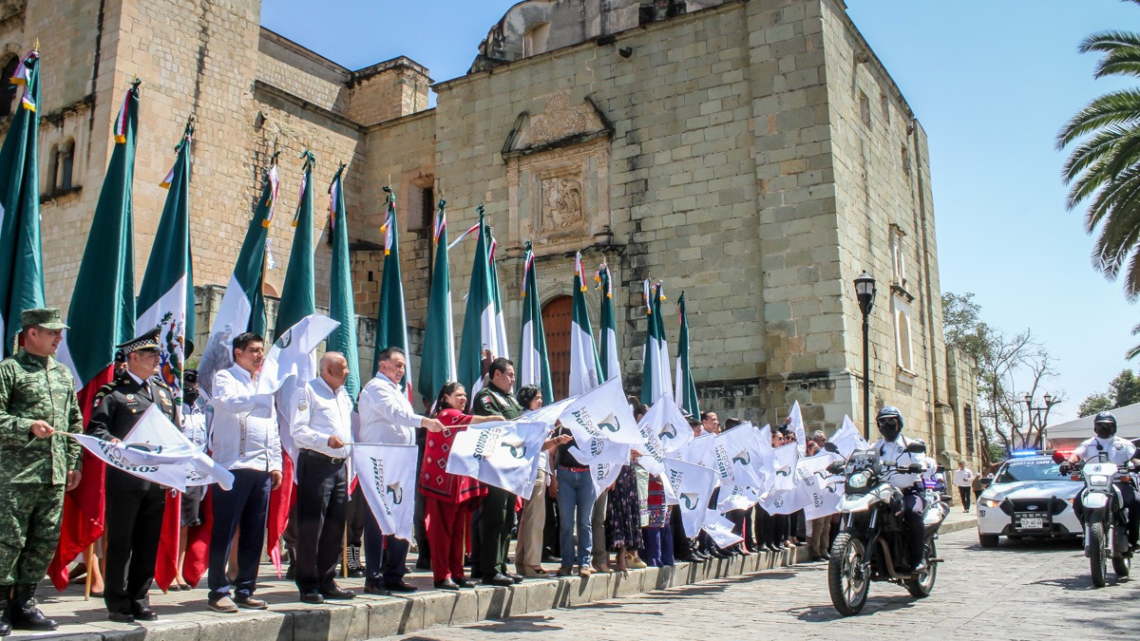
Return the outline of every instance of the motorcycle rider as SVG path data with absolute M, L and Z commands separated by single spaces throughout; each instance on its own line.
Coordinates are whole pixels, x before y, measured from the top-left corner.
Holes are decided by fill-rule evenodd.
M 916 465 L 922 468 L 919 473 L 894 473 L 888 477 L 891 484 L 903 492 L 903 511 L 902 516 L 906 538 L 914 572 L 919 575 L 926 570 L 923 515 L 925 510 L 923 475 L 928 469 L 927 458 L 924 454 L 907 452 L 907 448 L 911 443 L 920 441 L 902 436 L 904 422 L 899 410 L 892 406 L 886 406 L 877 413 L 876 422 L 882 437 L 872 447 L 878 451 L 882 463 L 903 468 Z
M 1094 419 L 1093 427 L 1095 436 L 1083 442 L 1075 448 L 1069 458 L 1069 463 L 1076 465 L 1098 457 L 1102 454 L 1107 454 L 1107 461 L 1118 466 L 1123 473 L 1116 483 L 1122 499 L 1122 506 L 1128 510 L 1128 535 L 1130 547 L 1136 547 L 1140 538 L 1140 502 L 1130 477 L 1127 473 L 1129 464 L 1133 461 L 1140 462 L 1137 448 L 1128 440 L 1116 436 L 1117 428 L 1117 420 L 1112 412 L 1100 412 Z M 1074 502 L 1074 511 L 1082 525 L 1084 525 L 1082 495 L 1078 494 Z

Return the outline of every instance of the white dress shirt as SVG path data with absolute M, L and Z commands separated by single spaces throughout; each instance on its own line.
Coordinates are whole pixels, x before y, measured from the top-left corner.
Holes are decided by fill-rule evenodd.
M 900 435 L 893 442 L 888 442 L 881 438 L 873 447 L 879 451 L 881 460 L 885 464 L 901 466 L 906 466 L 914 464 L 922 464 L 925 472 L 928 468 L 925 454 L 914 454 L 907 452 L 906 448 L 912 441 Z M 914 487 L 923 474 L 894 473 L 889 478 L 889 482 L 895 487 L 902 489 Z
M 312 450 L 334 458 L 347 458 L 349 454 L 349 446 L 334 448 L 328 445 L 329 438 L 336 435 L 344 444 L 352 441 L 351 427 L 352 401 L 346 389 L 343 385 L 335 392 L 324 379 L 319 376 L 295 392 L 290 406 L 293 413 L 290 428 L 293 441 L 299 450 Z
M 971 487 L 974 477 L 974 473 L 968 467 L 961 469 L 955 470 L 953 474 L 953 481 L 956 487 Z
M 424 418 L 415 412 L 406 394 L 400 390 L 399 386 L 380 372 L 361 391 L 358 406 L 360 417 L 360 443 L 415 444 L 416 428 L 420 427 Z
M 257 395 L 255 379 L 242 367 L 236 365 L 228 369 L 217 371 L 213 385 L 214 396 L 209 403 L 214 410 L 211 428 L 211 450 L 215 461 L 230 470 L 247 469 L 266 471 L 282 471 L 281 441 L 279 435 L 273 396 L 269 394 Z
M 1106 455 L 1108 461 L 1118 466 L 1122 466 L 1136 456 L 1136 447 L 1129 441 L 1120 437 L 1114 437 L 1107 439 L 1093 437 L 1081 443 L 1073 450 L 1073 454 L 1079 457 L 1081 461 L 1096 460 L 1102 453 Z
M 208 444 L 209 427 L 207 409 L 200 399 L 188 407 L 184 406 L 182 414 L 182 429 L 184 434 L 196 447 L 205 452 Z

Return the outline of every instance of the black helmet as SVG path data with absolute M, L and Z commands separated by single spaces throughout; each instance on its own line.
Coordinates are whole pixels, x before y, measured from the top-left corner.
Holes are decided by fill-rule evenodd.
M 1095 433 L 1097 437 L 1105 439 L 1114 437 L 1117 431 L 1117 421 L 1115 416 L 1110 412 L 1101 412 L 1096 415 L 1093 425 Z
M 900 434 L 904 426 L 904 422 L 901 413 L 896 407 L 891 406 L 887 406 L 878 411 L 876 418 L 876 422 L 880 432 L 886 441 L 894 441 Z

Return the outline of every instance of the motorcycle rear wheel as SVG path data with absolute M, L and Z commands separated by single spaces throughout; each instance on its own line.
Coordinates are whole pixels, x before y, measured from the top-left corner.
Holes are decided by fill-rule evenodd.
M 1103 522 L 1089 525 L 1089 539 L 1087 543 L 1087 548 L 1090 565 L 1091 580 L 1094 586 L 1098 588 L 1105 587 L 1106 583 L 1107 567 L 1106 540 Z
M 937 563 L 931 563 L 930 559 L 937 558 L 936 545 L 933 538 L 928 538 L 924 550 L 924 556 L 927 563 L 927 568 L 922 574 L 904 581 L 904 585 L 912 596 L 916 598 L 924 598 L 930 595 L 933 589 L 936 580 L 937 570 Z
M 845 532 L 838 535 L 831 549 L 828 571 L 828 584 L 830 596 L 834 606 L 841 615 L 851 616 L 859 613 L 865 605 L 869 591 L 869 577 L 863 566 L 865 547 L 862 541 L 852 537 L 850 533 Z

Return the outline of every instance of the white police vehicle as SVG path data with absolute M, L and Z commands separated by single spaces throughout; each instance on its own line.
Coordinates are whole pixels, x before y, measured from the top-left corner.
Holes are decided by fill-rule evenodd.
M 999 468 L 991 484 L 981 495 L 976 504 L 979 541 L 982 547 L 996 547 L 1002 535 L 1014 540 L 1030 538 L 1081 537 L 1082 529 L 1073 509 L 1073 500 L 1083 488 L 1083 483 L 1061 475 L 1058 464 L 1043 452 L 1017 452 Z

